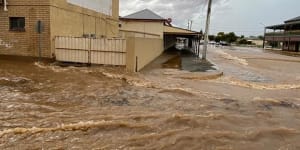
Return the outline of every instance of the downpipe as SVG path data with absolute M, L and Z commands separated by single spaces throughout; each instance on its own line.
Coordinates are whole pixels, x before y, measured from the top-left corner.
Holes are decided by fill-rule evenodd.
M 7 6 L 7 0 L 4 0 L 4 11 L 8 11 Z

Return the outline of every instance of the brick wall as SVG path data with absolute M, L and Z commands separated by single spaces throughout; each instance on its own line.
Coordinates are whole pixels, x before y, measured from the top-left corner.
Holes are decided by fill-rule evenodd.
M 113 15 L 109 16 L 86 9 L 67 3 L 66 0 L 8 0 L 8 12 L 3 12 L 3 6 L 0 6 L 0 54 L 28 56 L 39 56 L 38 41 L 40 35 L 35 32 L 36 22 L 40 19 L 44 25 L 44 31 L 41 35 L 42 55 L 44 57 L 52 57 L 54 52 L 54 36 L 81 36 L 84 34 L 96 34 L 97 36 L 114 37 L 118 36 L 119 0 L 113 0 Z M 23 32 L 9 31 L 9 17 L 25 17 L 25 31 Z
M 50 17 L 49 0 L 8 0 L 9 5 L 8 6 L 8 11 L 6 12 L 3 11 L 3 6 L 0 7 L 0 54 L 12 55 L 31 56 L 38 56 L 39 53 L 38 48 L 38 39 L 39 35 L 35 31 L 36 21 L 41 20 L 44 25 L 44 31 L 41 35 L 42 55 L 44 57 L 51 57 L 50 46 L 50 29 L 49 25 Z M 25 31 L 9 31 L 9 17 L 25 17 Z

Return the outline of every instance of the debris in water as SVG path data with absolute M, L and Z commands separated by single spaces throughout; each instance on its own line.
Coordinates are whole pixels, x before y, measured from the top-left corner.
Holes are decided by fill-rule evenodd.
M 279 107 L 283 107 L 297 109 L 299 108 L 299 105 L 293 103 L 288 101 L 278 100 L 271 98 L 264 98 L 256 97 L 255 99 L 254 97 L 254 102 L 257 102 L 261 104 L 268 109 L 272 109 L 272 106 Z

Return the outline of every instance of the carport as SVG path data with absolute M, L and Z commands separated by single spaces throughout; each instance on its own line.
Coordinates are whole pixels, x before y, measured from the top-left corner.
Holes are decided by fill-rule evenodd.
M 170 48 L 175 46 L 178 38 L 182 39 L 186 39 L 187 45 L 187 47 L 185 48 L 192 49 L 195 51 L 199 51 L 197 49 L 198 46 L 197 46 L 199 42 L 202 37 L 202 33 L 201 32 L 197 32 L 181 28 L 171 26 L 167 25 L 165 25 L 164 28 L 164 49 L 166 50 Z

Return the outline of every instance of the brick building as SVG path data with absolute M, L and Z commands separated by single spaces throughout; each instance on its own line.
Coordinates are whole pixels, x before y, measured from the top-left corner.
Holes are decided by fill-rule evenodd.
M 0 0 L 0 54 L 3 55 L 39 56 L 39 35 L 36 31 L 37 22 L 41 21 L 43 25 L 43 31 L 41 34 L 41 53 L 43 57 L 50 58 L 54 56 L 54 40 L 55 36 L 74 36 L 79 37 L 83 36 L 110 37 L 115 37 L 119 35 L 118 25 L 119 11 L 119 0 L 104 0 L 100 1 L 86 0 Z M 8 10 L 4 10 L 6 6 Z

